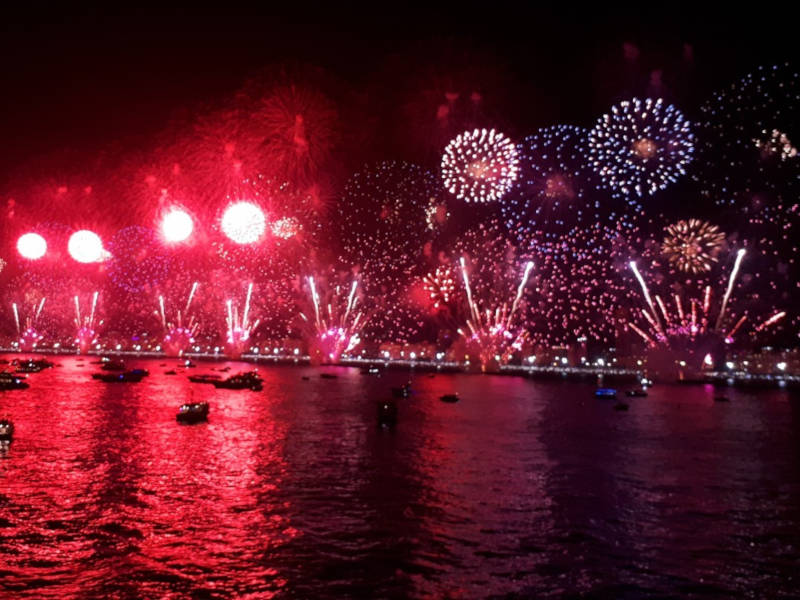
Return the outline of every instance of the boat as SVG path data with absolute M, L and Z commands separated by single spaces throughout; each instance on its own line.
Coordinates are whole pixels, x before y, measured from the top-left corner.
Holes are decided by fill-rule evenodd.
M 96 373 L 92 374 L 92 378 L 107 383 L 137 383 L 141 381 L 144 375 L 140 373 L 131 371 L 120 373 L 116 372 L 110 373 Z
M 381 376 L 381 369 L 376 366 L 369 366 L 367 367 L 363 367 L 360 371 L 361 374 L 366 375 L 370 375 Z
M 647 397 L 648 395 L 647 391 L 643 389 L 633 389 L 631 390 L 627 390 L 626 392 L 626 396 L 629 397 Z
M 170 370 L 163 373 L 166 375 L 176 375 L 176 371 L 174 370 Z
M 184 367 L 187 368 L 192 368 L 196 367 L 196 364 L 192 362 L 193 361 L 187 359 L 184 363 Z
M 616 398 L 617 394 L 616 389 L 608 388 L 598 388 L 595 392 L 595 397 L 600 398 Z
M 130 370 L 129 369 L 128 373 L 136 375 L 141 375 L 142 377 L 147 376 L 149 375 L 149 371 L 145 369 L 139 368 L 135 368 Z
M 338 377 L 337 375 L 328 373 L 324 373 L 320 374 L 320 377 L 324 379 L 337 379 Z
M 44 359 L 28 359 L 20 361 L 16 360 L 11 362 L 16 366 L 16 373 L 37 373 L 47 368 L 52 368 L 55 364 Z
M 221 376 L 214 374 L 201 374 L 197 375 L 193 375 L 188 377 L 189 381 L 194 383 L 198 383 L 211 384 L 222 379 Z
M 714 399 L 715 402 L 728 402 L 730 401 L 728 397 L 726 396 L 715 396 Z
M 459 401 L 459 396 L 456 392 L 452 394 L 445 394 L 439 397 L 442 402 L 451 403 L 455 403 Z
M 302 376 L 301 379 L 305 381 L 311 380 L 310 379 L 310 377 L 308 376 Z
M 190 402 L 180 406 L 177 414 L 176 415 L 176 421 L 183 423 L 194 423 L 203 422 L 207 420 L 209 410 L 209 406 L 207 402 Z
M 100 368 L 105 371 L 125 371 L 126 368 L 124 362 L 117 360 L 104 360 Z
M 24 381 L 24 376 L 20 376 L 6 372 L 2 372 L 0 375 L 0 391 L 20 390 L 29 388 L 29 384 Z
M 393 401 L 387 401 L 378 403 L 378 425 L 389 427 L 396 425 L 397 421 L 398 409 L 397 404 Z
M 12 441 L 13 436 L 14 432 L 14 424 L 9 419 L 0 419 L 0 441 Z
M 630 406 L 626 403 L 622 402 L 618 402 L 613 406 L 614 410 L 619 411 L 627 411 L 629 407 Z
M 250 389 L 254 391 L 260 391 L 262 388 L 262 380 L 255 371 L 250 371 L 237 374 L 220 381 L 216 380 L 212 382 L 216 389 Z
M 409 397 L 411 394 L 411 386 L 410 382 L 400 387 L 391 387 L 392 394 L 395 398 L 404 397 Z

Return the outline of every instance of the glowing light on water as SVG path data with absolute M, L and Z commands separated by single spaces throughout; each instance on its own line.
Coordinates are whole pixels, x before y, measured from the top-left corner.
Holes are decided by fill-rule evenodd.
M 21 256 L 30 260 L 37 260 L 43 257 L 47 250 L 47 244 L 45 239 L 40 235 L 36 233 L 26 233 L 19 237 L 17 244 L 17 250 Z
M 264 234 L 266 227 L 266 220 L 263 211 L 255 203 L 241 201 L 233 204 L 227 208 L 223 215 L 221 224 L 222 230 L 229 239 L 238 244 L 251 244 L 259 241 Z

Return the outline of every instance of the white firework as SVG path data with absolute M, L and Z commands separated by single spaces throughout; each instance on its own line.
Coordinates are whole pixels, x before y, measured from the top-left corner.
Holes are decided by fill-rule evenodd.
M 517 148 L 510 139 L 495 130 L 476 129 L 471 132 L 464 132 L 451 141 L 445 149 L 441 163 L 441 172 L 445 188 L 459 199 L 476 202 L 489 202 L 498 200 L 511 189 L 519 174 L 519 161 Z
M 666 105 L 662 99 L 650 99 L 640 100 L 635 98 L 630 101 L 624 101 L 612 107 L 611 112 L 601 117 L 590 134 L 588 145 L 591 165 L 602 179 L 604 184 L 618 193 L 640 197 L 654 194 L 685 173 L 686 166 L 692 160 L 694 149 L 694 137 L 689 123 L 681 112 L 672 105 Z

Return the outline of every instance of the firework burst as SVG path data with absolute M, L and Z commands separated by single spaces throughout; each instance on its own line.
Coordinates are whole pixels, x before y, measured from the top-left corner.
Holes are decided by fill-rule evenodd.
M 308 284 L 308 294 L 313 312 L 313 316 L 300 312 L 303 332 L 312 364 L 322 364 L 337 363 L 342 356 L 356 348 L 361 342 L 360 334 L 366 324 L 367 318 L 359 304 L 361 298 L 358 279 L 353 279 L 349 286 L 334 285 L 329 291 L 321 293 L 314 278 L 310 276 L 307 280 Z
M 516 293 L 511 302 L 505 302 L 500 305 L 487 305 L 475 300 L 465 260 L 462 256 L 460 266 L 469 315 L 465 327 L 458 329 L 458 333 L 466 339 L 466 349 L 470 358 L 477 357 L 481 371 L 497 371 L 500 366 L 508 363 L 515 354 L 521 352 L 528 339 L 528 333 L 523 319 L 519 319 L 518 309 L 533 266 L 532 262 L 526 262 Z
M 445 188 L 459 199 L 471 202 L 490 202 L 498 200 L 511 189 L 519 174 L 519 161 L 517 149 L 510 139 L 495 130 L 477 129 L 460 134 L 445 147 L 441 163 L 441 173 Z
M 21 321 L 19 309 L 16 303 L 12 303 L 12 307 L 18 338 L 18 343 L 20 350 L 25 352 L 33 350 L 40 343 L 44 336 L 37 331 L 36 326 L 42 313 L 46 298 L 42 297 L 38 304 L 34 304 L 31 308 L 30 315 L 26 317 Z
M 173 321 L 168 319 L 163 296 L 159 296 L 159 309 L 158 313 L 164 332 L 163 345 L 164 351 L 167 356 L 178 357 L 183 355 L 195 342 L 195 338 L 199 325 L 194 316 L 190 312 L 193 300 L 199 284 L 198 282 L 194 282 L 188 295 L 184 308 L 176 311 L 176 317 Z
M 232 300 L 228 299 L 225 304 L 226 308 L 226 334 L 225 347 L 226 353 L 230 358 L 237 359 L 241 357 L 245 350 L 253 332 L 259 325 L 259 320 L 250 321 L 250 313 L 253 285 L 251 282 L 248 286 L 243 313 L 239 316 L 238 306 L 234 305 Z
M 95 327 L 95 323 L 97 303 L 99 292 L 95 291 L 92 297 L 89 313 L 82 316 L 80 308 L 80 301 L 77 295 L 74 297 L 75 311 L 75 318 L 74 322 L 76 329 L 76 333 L 74 341 L 80 354 L 86 354 L 92 345 L 96 344 L 98 339 Z
M 717 262 L 719 253 L 725 240 L 725 235 L 717 226 L 698 219 L 681 220 L 667 227 L 666 234 L 662 246 L 662 251 L 671 265 L 683 272 L 696 274 L 710 270 L 713 263 Z
M 680 111 L 671 105 L 665 105 L 662 99 L 650 99 L 640 100 L 636 98 L 630 101 L 624 101 L 612 107 L 611 112 L 602 116 L 589 136 L 588 148 L 591 164 L 606 186 L 616 192 L 626 196 L 634 195 L 640 197 L 654 194 L 685 173 L 686 166 L 692 159 L 694 148 L 694 139 L 689 123 Z
M 735 261 L 722 294 L 714 294 L 710 284 L 699 289 L 700 294 L 688 296 L 673 290 L 671 296 L 653 295 L 636 262 L 631 260 L 629 266 L 637 281 L 642 293 L 645 306 L 638 311 L 643 320 L 638 323 L 629 320 L 628 326 L 645 341 L 649 348 L 661 348 L 675 354 L 685 354 L 695 368 L 700 368 L 699 358 L 720 351 L 722 344 L 733 344 L 736 336 L 750 317 L 747 312 L 737 316 L 728 310 L 746 251 L 741 249 L 737 252 Z M 757 333 L 786 317 L 785 311 L 776 311 L 768 317 L 757 321 L 752 333 Z

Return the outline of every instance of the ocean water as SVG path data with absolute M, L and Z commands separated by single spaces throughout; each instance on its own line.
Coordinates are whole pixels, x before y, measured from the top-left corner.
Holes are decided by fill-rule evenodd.
M 303 598 L 382 597 L 397 598 L 574 597 L 641 598 L 798 597 L 800 568 L 800 400 L 789 391 L 715 390 L 709 386 L 655 386 L 647 398 L 630 398 L 628 412 L 613 411 L 613 401 L 594 399 L 592 385 L 501 376 L 391 372 L 375 378 L 351 368 L 260 367 L 264 391 L 236 391 L 189 383 L 186 376 L 231 365 L 231 373 L 253 367 L 242 363 L 198 363 L 198 367 L 166 376 L 177 360 L 130 361 L 152 371 L 140 384 L 107 384 L 91 380 L 93 358 L 57 357 L 58 367 L 29 376 L 30 390 L 0 393 L 0 413 L 16 422 L 15 441 L 0 451 L 0 598 Z M 399 402 L 398 424 L 392 429 L 378 427 L 376 403 L 411 377 L 414 394 Z M 189 426 L 175 422 L 176 407 L 190 399 L 210 402 L 209 423 Z M 458 404 L 441 403 L 440 394 L 459 392 Z M 712 401 L 723 392 L 730 403 Z

